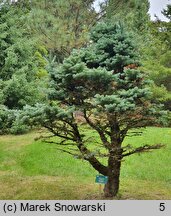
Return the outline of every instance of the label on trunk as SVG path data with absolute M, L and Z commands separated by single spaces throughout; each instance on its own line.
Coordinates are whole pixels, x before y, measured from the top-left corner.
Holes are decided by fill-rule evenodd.
M 102 184 L 106 184 L 108 180 L 108 177 L 106 176 L 101 175 L 97 175 L 95 181 L 97 183 Z

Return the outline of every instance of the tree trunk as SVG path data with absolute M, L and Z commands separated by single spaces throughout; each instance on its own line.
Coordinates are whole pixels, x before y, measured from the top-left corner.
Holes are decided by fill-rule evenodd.
M 121 157 L 119 157 L 116 155 L 112 155 L 114 154 L 110 155 L 108 162 L 108 181 L 104 188 L 104 193 L 105 197 L 111 198 L 117 195 L 117 194 L 119 190 L 119 181 L 120 175 L 121 161 Z

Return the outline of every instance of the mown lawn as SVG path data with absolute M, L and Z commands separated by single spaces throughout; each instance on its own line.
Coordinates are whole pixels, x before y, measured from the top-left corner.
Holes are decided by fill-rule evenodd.
M 9 136 L 0 136 L 0 199 L 74 199 L 104 199 L 103 195 L 99 193 L 99 186 L 95 182 L 95 176 L 97 173 L 88 163 L 82 160 L 76 159 L 65 153 L 60 152 L 56 149 L 56 145 L 44 143 L 40 141 L 34 141 L 34 137 L 39 136 L 36 131 L 28 134 L 17 136 L 7 135 Z M 124 159 L 122 166 L 120 191 L 116 199 L 171 199 L 171 128 L 156 128 L 151 127 L 142 130 L 144 131 L 143 136 L 133 137 L 129 137 L 125 140 L 125 144 L 132 144 L 135 146 L 146 144 L 155 144 L 160 143 L 167 144 L 165 148 L 148 153 L 144 153 L 139 155 L 133 155 Z M 90 135 L 93 131 L 88 131 Z

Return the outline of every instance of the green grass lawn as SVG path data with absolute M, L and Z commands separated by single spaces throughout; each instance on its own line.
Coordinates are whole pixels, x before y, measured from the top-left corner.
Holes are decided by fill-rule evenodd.
M 40 141 L 34 141 L 34 137 L 38 136 L 37 132 L 32 132 L 28 134 L 17 136 L 7 135 L 9 136 L 0 136 L 0 199 L 84 199 L 104 199 L 103 195 L 99 193 L 99 186 L 95 182 L 95 176 L 97 173 L 87 162 L 74 158 L 68 154 L 57 151 L 55 145 L 43 143 Z M 144 132 L 142 136 L 132 137 L 128 137 L 123 144 L 132 144 L 135 146 L 146 144 L 155 144 L 160 143 L 167 144 L 165 148 L 148 153 L 126 157 L 122 164 L 120 191 L 117 199 L 171 199 L 171 128 L 151 128 L 143 129 Z M 87 131 L 87 133 L 92 133 L 91 131 Z

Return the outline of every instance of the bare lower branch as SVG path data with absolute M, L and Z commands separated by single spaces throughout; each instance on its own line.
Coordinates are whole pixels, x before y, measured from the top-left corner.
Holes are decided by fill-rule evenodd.
M 74 153 L 60 148 L 56 148 L 56 149 L 65 153 L 67 153 L 73 156 L 77 156 L 77 154 L 74 154 Z
M 46 139 L 54 137 L 54 135 L 45 136 L 41 135 L 41 136 L 34 138 L 35 141 L 42 140 L 42 139 Z
M 122 157 L 125 157 L 133 154 L 138 153 L 148 152 L 155 149 L 159 149 L 165 146 L 166 145 L 161 144 L 158 144 L 154 145 L 150 145 L 152 146 L 148 145 L 145 145 L 137 148 L 133 150 L 128 152 L 129 153 L 122 154 Z
M 62 142 L 57 142 L 45 140 L 42 141 L 49 144 L 54 144 L 62 146 L 75 146 L 77 145 L 73 143 L 69 143 L 65 144 Z
M 67 140 L 75 141 L 75 139 L 68 136 L 63 135 L 54 130 L 53 128 L 46 125 L 43 126 L 46 128 L 56 136 Z

